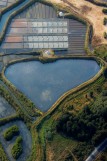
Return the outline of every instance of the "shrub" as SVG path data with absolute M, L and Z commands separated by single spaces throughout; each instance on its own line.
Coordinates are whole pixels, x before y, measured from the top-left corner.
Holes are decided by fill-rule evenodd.
M 107 78 L 107 67 L 104 71 L 104 77 Z
M 73 110 L 74 108 L 74 106 L 72 105 L 70 105 L 66 108 L 69 110 Z
M 19 128 L 15 125 L 12 126 L 5 131 L 3 135 L 4 135 L 5 140 L 9 141 L 10 140 L 15 136 L 19 135 Z
M 107 33 L 105 31 L 104 33 L 104 37 L 106 40 L 107 36 Z
M 103 9 L 102 12 L 105 14 L 107 14 L 107 9 Z
M 107 90 L 104 90 L 102 93 L 103 96 L 107 96 Z
M 99 46 L 94 49 L 94 54 L 103 58 L 104 58 L 104 61 L 107 57 L 107 45 L 101 45 L 103 46 Z
M 103 96 L 102 99 L 103 103 L 104 102 L 107 100 L 107 96 Z
M 94 93 L 91 91 L 89 94 L 89 95 L 92 99 L 94 97 Z
M 107 23 L 107 18 L 104 18 L 103 24 L 106 25 Z
M 53 137 L 53 133 L 50 131 L 49 130 L 46 134 L 46 138 L 48 141 L 52 141 Z
M 22 153 L 23 151 L 22 145 L 22 141 L 23 141 L 21 136 L 20 136 L 16 139 L 15 143 L 12 148 L 11 152 L 14 159 L 18 159 Z
M 98 93 L 101 93 L 102 89 L 101 90 L 101 86 L 98 86 L 96 90 Z
M 77 148 L 73 149 L 73 154 L 75 154 L 76 158 L 80 161 L 86 160 L 86 156 L 90 155 L 91 151 L 92 153 L 93 148 L 94 147 L 88 144 L 87 146 L 87 143 L 83 143 L 81 142 L 75 147 Z M 85 156 L 85 157 L 84 158 L 84 156 Z
M 102 130 L 100 131 L 93 137 L 92 141 L 95 146 L 97 146 L 104 141 L 107 137 L 107 130 Z

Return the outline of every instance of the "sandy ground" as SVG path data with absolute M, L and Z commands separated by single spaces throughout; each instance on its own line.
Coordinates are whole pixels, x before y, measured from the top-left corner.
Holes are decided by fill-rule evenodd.
M 91 3 L 84 0 L 61 0 L 63 1 L 59 0 L 48 0 L 55 3 L 56 3 L 60 5 L 67 6 L 67 7 L 69 6 L 71 10 L 71 12 L 73 11 L 79 14 L 85 18 L 88 19 L 89 22 L 93 24 L 94 33 L 93 40 L 93 46 L 96 46 L 102 44 L 107 44 L 107 40 L 104 39 L 104 32 L 107 32 L 107 26 L 105 26 L 104 27 L 103 22 L 105 16 L 107 19 L 107 15 L 103 14 L 102 11 L 103 7 L 97 6 Z

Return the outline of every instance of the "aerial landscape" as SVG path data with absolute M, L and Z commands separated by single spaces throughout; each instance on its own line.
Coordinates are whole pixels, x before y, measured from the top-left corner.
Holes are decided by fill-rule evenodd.
M 83 161 L 107 161 L 107 0 L 0 0 L 0 161 Z

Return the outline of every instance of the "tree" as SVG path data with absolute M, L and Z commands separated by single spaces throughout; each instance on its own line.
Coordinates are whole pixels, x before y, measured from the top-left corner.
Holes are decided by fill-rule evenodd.
M 83 110 L 84 113 L 89 114 L 91 113 L 91 111 L 89 107 L 87 106 L 85 106 Z
M 107 78 L 107 67 L 104 71 L 104 77 Z
M 93 139 L 92 140 L 92 141 L 95 147 L 96 146 L 97 146 L 104 141 L 107 137 L 107 130 L 100 130 L 102 131 L 98 131 L 98 133 L 94 135 Z

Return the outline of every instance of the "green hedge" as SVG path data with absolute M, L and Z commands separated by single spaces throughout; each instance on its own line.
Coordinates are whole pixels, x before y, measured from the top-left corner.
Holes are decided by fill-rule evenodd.
M 16 139 L 15 143 L 12 148 L 11 152 L 14 159 L 18 159 L 22 153 L 23 152 L 22 143 L 23 141 L 21 136 L 20 136 Z
M 19 135 L 19 130 L 18 126 L 14 125 L 10 127 L 4 132 L 3 136 L 4 135 L 5 140 L 9 141 L 10 140 L 15 136 Z

